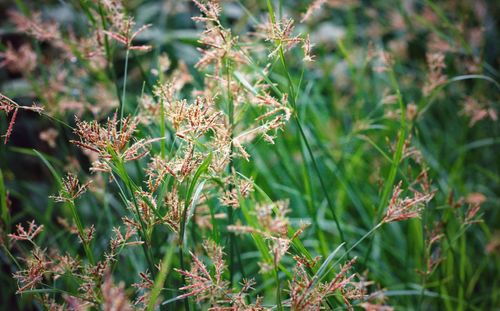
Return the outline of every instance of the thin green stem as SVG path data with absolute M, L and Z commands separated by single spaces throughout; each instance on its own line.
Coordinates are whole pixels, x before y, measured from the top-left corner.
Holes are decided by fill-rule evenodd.
M 232 174 L 234 166 L 233 156 L 234 148 L 233 144 L 234 134 L 234 106 L 231 89 L 231 82 L 232 72 L 231 67 L 230 60 L 226 58 L 225 61 L 227 86 L 226 92 L 227 106 L 229 122 L 230 130 L 230 151 L 228 169 L 228 174 Z M 230 282 L 230 286 L 232 286 L 234 277 L 234 269 L 235 241 L 235 237 L 233 232 L 229 232 L 229 262 Z M 233 216 L 233 207 L 229 206 L 227 207 L 228 221 L 228 225 L 232 225 L 234 221 Z M 229 185 L 229 191 L 231 192 L 234 186 L 231 182 Z
M 361 243 L 366 239 L 369 237 L 379 229 L 383 224 L 384 223 L 380 222 L 364 235 L 357 241 L 348 249 L 346 251 L 327 271 L 322 275 L 322 277 L 326 277 L 331 270 L 336 266 L 353 250 Z
M 84 232 L 84 228 L 77 211 L 75 206 L 74 201 L 71 200 L 67 202 L 67 206 L 69 207 L 76 225 L 81 240 L 87 257 L 91 265 L 95 265 L 95 262 L 93 254 L 90 248 L 89 242 L 86 240 Z
M 163 99 L 160 99 L 160 134 L 162 138 L 165 138 L 165 132 L 166 134 L 165 125 L 165 118 L 164 103 Z M 160 142 L 161 157 L 164 159 L 166 155 L 166 145 L 164 139 L 161 139 Z
M 153 257 L 151 253 L 151 242 L 147 232 L 145 224 L 141 216 L 135 194 L 137 190 L 137 186 L 133 182 L 127 172 L 124 163 L 114 154 L 113 157 L 117 174 L 119 175 L 126 187 L 132 200 L 132 203 L 135 209 L 136 216 L 140 224 L 140 229 L 139 231 L 144 242 L 142 246 L 149 268 L 153 277 L 155 277 L 155 272 L 156 270 L 152 259 Z
M 283 309 L 281 297 L 281 289 L 279 275 L 279 268 L 276 262 L 275 261 L 275 266 L 274 273 L 276 285 L 276 297 L 277 309 L 278 311 L 282 311 Z
M 180 266 L 182 271 L 186 271 L 186 269 L 184 261 L 183 249 L 183 245 L 182 241 L 180 241 L 179 250 L 179 256 Z M 190 307 L 189 306 L 189 302 L 187 296 L 184 300 L 184 306 L 186 311 L 189 311 Z M 183 273 L 181 277 L 182 281 L 182 284 L 186 284 L 186 278 L 184 274 Z
M 126 89 L 127 85 L 128 69 L 129 54 L 129 50 L 127 47 L 126 51 L 125 60 L 124 71 L 124 75 L 123 82 L 121 99 L 120 108 L 120 120 L 122 120 L 124 115 L 124 107 L 126 103 Z M 120 121 L 120 126 L 122 126 L 121 122 L 123 121 Z
M 406 137 L 406 129 L 407 125 L 405 108 L 402 96 L 400 91 L 399 84 L 397 80 L 392 67 L 389 70 L 389 77 L 392 85 L 396 92 L 396 94 L 401 113 L 400 120 L 400 128 L 398 134 L 398 140 L 395 153 L 394 153 L 389 173 L 385 181 L 382 196 L 379 202 L 378 209 L 377 207 L 375 222 L 381 221 L 386 206 L 393 187 L 400 163 L 403 158 L 403 153 Z M 366 264 L 372 249 L 374 243 L 371 243 L 368 248 L 364 258 L 364 264 Z
M 296 99 L 297 97 L 293 82 L 287 65 L 282 46 L 282 42 L 277 42 L 279 49 L 279 54 L 282 65 L 286 73 L 290 94 L 289 98 L 292 106 L 294 110 L 293 117 L 298 128 L 302 139 L 306 146 L 307 151 L 312 161 L 315 172 L 320 183 L 321 188 L 324 195 L 327 201 L 327 204 L 333 217 L 336 227 L 339 232 L 340 238 L 346 249 L 347 249 L 347 245 L 344 233 L 342 229 L 332 201 L 330 197 L 325 183 L 322 176 L 316 159 L 304 131 L 299 118 L 297 111 Z M 271 1 L 267 0 L 267 4 L 270 15 L 271 21 L 272 23 L 276 23 L 273 9 Z

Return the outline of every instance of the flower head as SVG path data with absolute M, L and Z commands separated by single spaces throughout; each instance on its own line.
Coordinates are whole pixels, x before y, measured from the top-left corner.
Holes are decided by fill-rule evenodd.
M 36 225 L 34 220 L 32 220 L 32 221 L 28 223 L 28 228 L 26 229 L 20 224 L 16 224 L 16 233 L 7 235 L 13 240 L 21 240 L 33 241 L 34 238 L 40 233 L 41 233 L 44 227 L 43 225 Z
M 66 177 L 62 182 L 62 188 L 57 196 L 51 196 L 57 202 L 69 202 L 73 201 L 84 193 L 87 189 L 91 181 L 81 185 L 78 179 L 73 173 L 68 173 Z
M 138 119 L 129 116 L 118 122 L 116 112 L 112 118 L 108 118 L 107 122 L 105 126 L 100 125 L 97 121 L 93 121 L 89 122 L 76 119 L 76 128 L 74 132 L 79 136 L 79 140 L 72 140 L 71 142 L 83 148 L 97 153 L 100 159 L 93 163 L 93 170 L 102 171 L 109 171 L 110 167 L 106 162 L 116 156 L 125 162 L 135 160 L 143 157 L 149 152 L 146 148 L 147 142 L 143 139 L 130 143 L 133 139 L 133 135 L 138 125 Z
M 435 192 L 423 191 L 425 192 L 420 192 L 416 190 L 413 190 L 413 197 L 400 198 L 403 191 L 401 188 L 403 182 L 399 182 L 393 190 L 393 194 L 390 201 L 385 215 L 382 221 L 384 223 L 400 221 L 420 217 L 420 214 L 426 203 L 428 203 L 434 196 Z

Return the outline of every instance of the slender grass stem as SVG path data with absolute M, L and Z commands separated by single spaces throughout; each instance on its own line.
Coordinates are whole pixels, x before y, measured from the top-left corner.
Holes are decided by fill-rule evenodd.
M 125 56 L 124 75 L 123 82 L 121 99 L 120 108 L 120 128 L 121 128 L 124 115 L 124 107 L 126 104 L 126 94 L 127 82 L 128 72 L 129 52 L 129 48 L 127 47 Z
M 403 158 L 403 154 L 406 137 L 406 130 L 407 125 L 405 107 L 398 82 L 392 67 L 389 70 L 389 77 L 392 85 L 396 93 L 397 98 L 401 113 L 400 120 L 400 128 L 398 134 L 398 140 L 396 148 L 388 175 L 384 183 L 384 186 L 382 194 L 376 213 L 375 222 L 381 221 L 383 214 L 393 188 L 399 167 L 399 165 Z M 372 242 L 367 249 L 363 264 L 366 264 L 374 244 Z
M 277 309 L 278 311 L 282 311 L 283 309 L 281 295 L 281 289 L 279 275 L 279 269 L 277 264 L 275 263 L 274 273 L 276 285 L 276 297 Z
M 124 163 L 114 154 L 114 161 L 116 173 L 120 176 L 128 191 L 131 199 L 135 210 L 136 216 L 140 224 L 140 229 L 139 231 L 144 242 L 142 246 L 144 254 L 148 263 L 149 268 L 153 277 L 157 274 L 155 272 L 156 270 L 153 261 L 153 257 L 151 251 L 151 241 L 147 233 L 146 226 L 143 220 L 140 212 L 135 194 L 137 190 L 137 186 L 133 182 L 127 172 Z
M 383 224 L 384 223 L 380 222 L 370 230 L 366 233 L 348 249 L 345 252 L 335 263 L 331 265 L 331 266 L 322 276 L 322 277 L 326 277 L 331 270 L 340 263 L 343 259 L 347 257 L 349 253 L 355 249 L 361 243 L 368 238 L 378 230 Z
M 91 265 L 95 265 L 95 260 L 88 241 L 86 239 L 83 225 L 76 209 L 76 207 L 74 201 L 68 201 L 67 204 L 70 210 L 72 215 L 83 245 L 85 253 Z
M 229 119 L 230 133 L 230 151 L 228 169 L 228 174 L 233 174 L 234 166 L 233 153 L 234 155 L 234 147 L 233 143 L 234 135 L 234 104 L 231 89 L 231 82 L 232 72 L 231 68 L 230 60 L 226 58 L 225 60 L 226 74 L 227 85 L 226 86 L 226 95 L 228 115 Z M 235 237 L 233 232 L 229 232 L 229 262 L 230 282 L 230 286 L 233 286 L 235 264 L 234 266 L 235 246 Z M 234 223 L 233 214 L 233 207 L 229 206 L 227 207 L 228 221 L 228 225 L 232 225 Z M 229 187 L 229 191 L 232 191 L 234 186 L 230 182 Z
M 107 74 L 109 75 L 111 79 L 114 83 L 116 94 L 117 97 L 120 102 L 120 107 L 122 104 L 122 99 L 120 96 L 119 88 L 117 78 L 116 80 L 116 75 L 115 71 L 113 67 L 113 60 L 108 36 L 104 35 L 104 45 L 107 64 L 106 65 Z M 102 30 L 105 31 L 106 29 L 106 18 L 104 10 L 100 0 L 98 3 L 98 12 L 100 17 Z
M 166 133 L 165 126 L 165 112 L 164 103 L 163 99 L 160 99 L 160 134 L 162 138 L 166 138 L 165 137 Z M 161 157 L 164 158 L 165 158 L 166 154 L 166 147 L 165 140 L 163 139 L 160 142 Z
M 305 144 L 313 165 L 316 174 L 321 186 L 322 191 L 327 201 L 328 206 L 331 212 L 342 242 L 347 250 L 347 245 L 344 234 L 343 229 L 342 229 L 334 207 L 327 190 L 326 185 L 320 172 L 320 170 L 313 152 L 310 146 L 298 116 L 297 109 L 296 101 L 295 100 L 297 97 L 292 79 L 287 65 L 282 46 L 282 43 L 278 41 L 277 43 L 279 47 L 279 56 L 283 67 L 286 73 L 287 80 L 290 93 L 290 102 L 294 110 L 293 117 L 298 128 L 300 133 L 301 137 Z M 270 0 L 267 0 L 267 4 L 270 15 L 271 21 L 272 23 L 276 23 L 275 17 L 272 4 Z
M 184 242 L 180 241 L 179 248 L 179 256 L 180 266 L 181 270 L 186 271 L 186 267 L 184 262 L 183 247 L 183 243 Z M 185 298 L 184 301 L 184 307 L 186 311 L 188 311 L 190 310 L 188 298 Z M 181 276 L 182 284 L 186 284 L 186 277 L 183 275 Z

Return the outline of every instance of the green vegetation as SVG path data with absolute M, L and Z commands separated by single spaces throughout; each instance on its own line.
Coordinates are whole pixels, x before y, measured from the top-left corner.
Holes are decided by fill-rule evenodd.
M 230 1 L 85 0 L 51 1 L 17 0 L 0 6 L 0 130 L 4 138 L 0 150 L 0 305 L 6 310 L 99 310 L 331 310 L 496 310 L 500 304 L 500 237 L 498 212 L 500 188 L 500 128 L 497 114 L 500 95 L 497 6 L 491 1 L 337 1 L 333 0 L 297 1 L 268 0 Z

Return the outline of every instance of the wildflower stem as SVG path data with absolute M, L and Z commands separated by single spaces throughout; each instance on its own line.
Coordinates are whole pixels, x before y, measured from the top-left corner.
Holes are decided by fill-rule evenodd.
M 376 221 L 381 221 L 385 207 L 389 199 L 390 194 L 394 184 L 399 165 L 402 159 L 406 135 L 406 117 L 405 108 L 398 82 L 394 73 L 392 66 L 389 69 L 389 75 L 391 83 L 396 92 L 398 102 L 401 111 L 400 122 L 400 129 L 398 135 L 398 143 L 392 161 L 389 173 L 384 185 L 383 193 L 376 212 Z M 366 264 L 373 246 L 372 242 L 367 249 L 364 259 L 363 264 Z
M 231 65 L 228 59 L 226 57 L 225 62 L 226 71 L 227 89 L 227 104 L 229 121 L 230 131 L 230 151 L 228 168 L 229 174 L 232 174 L 234 166 L 233 157 L 233 151 L 234 147 L 233 143 L 234 135 L 234 106 L 231 89 L 231 78 L 232 74 L 231 69 Z M 235 245 L 234 234 L 231 232 L 229 232 L 229 261 L 230 283 L 231 287 L 233 283 L 234 273 L 234 257 Z M 233 207 L 227 205 L 228 221 L 228 225 L 233 225 L 234 220 L 233 217 Z M 231 192 L 234 186 L 230 182 L 229 187 L 229 191 Z
M 186 271 L 186 268 L 184 263 L 183 248 L 183 243 L 184 242 L 180 241 L 179 248 L 179 256 L 180 266 L 182 271 Z M 187 297 L 183 299 L 184 301 L 185 310 L 188 311 L 189 311 L 189 302 Z M 186 284 L 186 277 L 183 273 L 181 276 L 182 282 L 182 284 Z
M 129 51 L 129 50 L 127 46 L 125 58 L 124 73 L 121 101 L 120 106 L 120 120 L 123 120 L 126 95 L 127 78 L 128 72 Z M 122 121 L 120 121 L 120 130 L 122 125 Z
M 212 158 L 211 152 L 204 161 L 200 165 L 191 180 L 189 186 L 186 196 L 182 213 L 179 232 L 179 258 L 181 270 L 186 271 L 184 263 L 184 255 L 183 257 L 185 228 L 187 224 L 188 218 L 187 220 L 189 207 L 192 203 L 193 194 L 196 186 L 200 177 L 208 168 L 211 162 Z M 185 310 L 189 310 L 189 306 L 188 299 L 185 299 Z M 182 275 L 182 281 L 184 285 L 186 283 L 186 279 L 184 275 Z
M 148 311 L 154 310 L 155 304 L 158 298 L 163 287 L 168 274 L 170 270 L 171 263 L 173 255 L 175 250 L 174 245 L 170 245 L 167 249 L 163 258 L 161 262 L 161 267 L 156 279 L 155 280 L 147 308 Z
M 132 198 L 132 202 L 135 209 L 137 220 L 138 218 L 141 227 L 139 231 L 144 242 L 142 246 L 148 265 L 153 277 L 155 277 L 155 267 L 152 259 L 151 248 L 151 243 L 150 239 L 147 234 L 146 227 L 140 213 L 135 194 L 137 187 L 132 181 L 126 170 L 125 166 L 121 160 L 113 153 L 113 158 L 116 166 L 115 167 L 117 173 L 120 177 L 127 188 L 131 198 Z
M 332 214 L 333 218 L 341 239 L 342 243 L 345 243 L 344 246 L 347 250 L 347 245 L 344 234 L 334 208 L 333 203 L 329 195 L 326 186 L 322 177 L 315 157 L 313 153 L 304 131 L 297 113 L 296 97 L 297 95 L 290 74 L 285 58 L 284 53 L 282 46 L 282 43 L 278 41 L 277 43 L 279 46 L 279 56 L 283 67 L 286 73 L 290 95 L 290 102 L 294 110 L 293 117 L 296 124 L 299 130 L 301 137 L 305 144 L 308 153 L 310 157 L 313 164 L 313 167 L 319 180 L 322 191 L 324 193 L 327 203 Z M 270 15 L 271 21 L 274 25 L 276 22 L 272 5 L 271 1 L 267 0 L 267 4 Z
M 4 251 L 16 266 L 19 269 L 21 269 L 21 265 L 20 264 L 13 254 L 10 251 L 7 247 L 7 245 L 3 244 L 2 243 L 2 247 Z
M 328 275 L 331 270 L 336 266 L 353 250 L 361 243 L 366 239 L 369 237 L 379 229 L 384 223 L 380 222 L 366 233 L 348 249 L 346 251 L 332 266 L 323 274 L 320 276 L 320 280 Z
M 275 259 L 274 265 L 275 265 L 274 269 L 274 273 L 276 284 L 276 297 L 277 309 L 278 311 L 282 311 L 283 309 L 281 298 L 281 289 L 279 275 L 278 270 L 279 272 L 278 264 Z
M 383 211 L 386 204 L 389 198 L 390 193 L 393 187 L 399 164 L 402 159 L 403 151 L 406 135 L 406 125 L 405 108 L 399 86 L 393 70 L 394 69 L 390 68 L 389 73 L 390 79 L 392 84 L 395 89 L 397 97 L 401 112 L 400 123 L 400 130 L 398 134 L 398 142 L 395 154 L 394 154 L 389 174 L 386 182 L 384 187 L 384 191 L 380 202 L 377 211 L 377 216 L 376 220 L 379 221 L 382 216 Z
M 466 269 L 465 265 L 466 261 L 466 242 L 465 235 L 464 235 L 460 237 L 459 245 L 460 251 L 459 273 L 459 282 L 462 284 L 459 287 L 458 293 L 458 297 L 459 301 L 457 310 L 465 310 L 465 308 L 464 304 L 466 304 L 464 300 L 465 298 L 465 277 Z
M 165 119 L 164 102 L 162 98 L 160 100 L 160 134 L 162 138 L 165 138 Z M 164 139 L 161 139 L 160 144 L 161 156 L 164 160 L 166 153 L 166 148 Z
M 72 214 L 74 220 L 84 248 L 85 253 L 89 261 L 92 265 L 95 265 L 95 261 L 93 255 L 93 254 L 90 248 L 89 241 L 86 240 L 85 235 L 84 228 L 77 211 L 76 212 L 76 207 L 73 200 L 71 200 L 67 202 L 67 206 L 68 206 Z
M 4 182 L 3 174 L 1 168 L 0 171 L 0 213 L 4 228 L 6 229 L 6 232 L 10 232 L 10 215 L 9 210 L 7 204 L 7 193 Z
M 119 95 L 119 88 L 118 83 L 116 78 L 116 74 L 114 70 L 113 65 L 110 45 L 109 42 L 108 36 L 104 35 L 104 43 L 106 59 L 107 62 L 106 67 L 108 74 L 114 82 L 116 94 L 119 100 L 121 100 L 120 96 Z M 101 21 L 102 31 L 106 31 L 106 20 L 104 10 L 101 1 L 98 1 L 98 10 Z

